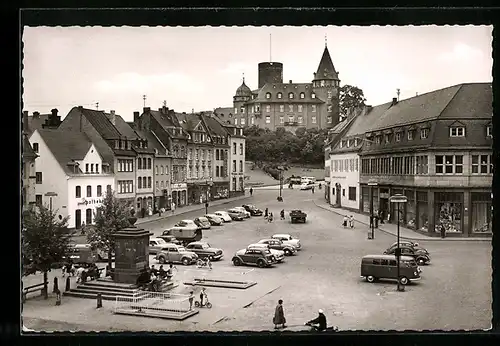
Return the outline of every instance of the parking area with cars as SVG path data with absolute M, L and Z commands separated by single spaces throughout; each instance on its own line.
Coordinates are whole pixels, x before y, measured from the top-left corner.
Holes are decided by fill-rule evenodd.
M 432 261 L 427 264 L 419 265 L 421 280 L 407 284 L 405 292 L 397 292 L 395 280 L 374 280 L 370 282 L 361 277 L 362 258 L 367 255 L 382 255 L 393 248 L 396 237 L 376 230 L 374 240 L 367 240 L 368 226 L 356 222 L 354 229 L 342 227 L 342 216 L 317 207 L 312 200 L 322 198 L 321 194 L 297 189 L 284 189 L 282 203 L 276 200 L 278 190 L 255 190 L 252 198 L 223 206 L 209 207 L 209 214 L 215 214 L 248 203 L 279 216 L 281 209 L 285 210 L 286 220 L 280 220 L 277 216 L 271 224 L 262 216 L 252 216 L 241 221 L 234 220 L 202 231 L 202 238 L 193 243 L 202 247 L 185 245 L 186 249 L 200 257 L 203 249 L 220 249 L 223 253 L 222 259 L 212 261 L 212 269 L 198 268 L 195 261 L 185 264 L 176 261 L 174 278 L 179 284 L 175 292 L 188 294 L 193 288 L 182 283 L 198 277 L 228 280 L 244 280 L 258 282 L 255 286 L 245 290 L 235 290 L 211 287 L 207 289 L 213 309 L 202 309 L 197 316 L 182 322 L 176 322 L 149 320 L 141 324 L 140 330 L 269 330 L 273 328 L 272 319 L 277 300 L 282 298 L 288 325 L 299 325 L 315 317 L 319 308 L 323 309 L 330 325 L 337 325 L 341 330 L 352 329 L 370 330 L 391 329 L 474 329 L 489 328 L 491 319 L 491 242 L 445 241 L 418 241 L 417 252 L 432 255 Z M 284 251 L 284 261 L 260 269 L 257 264 L 235 266 L 232 260 L 238 251 L 247 250 L 249 245 L 267 243 L 274 251 Z M 156 237 L 182 220 L 192 220 L 204 216 L 205 211 L 201 210 L 142 225 Z M 112 321 L 115 326 L 122 324 L 132 331 L 137 320 L 121 317 L 109 316 L 103 322 Z M 308 215 L 306 223 L 291 223 L 289 211 L 300 209 Z M 286 245 L 293 246 L 293 240 L 300 240 L 300 249 L 290 255 L 285 253 Z M 150 255 L 150 264 L 159 265 L 156 255 Z M 272 244 L 273 235 L 279 237 L 282 243 Z M 26 312 L 30 305 L 24 306 Z

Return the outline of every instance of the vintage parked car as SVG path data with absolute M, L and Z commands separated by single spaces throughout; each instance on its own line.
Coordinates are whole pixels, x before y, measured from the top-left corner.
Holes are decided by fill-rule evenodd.
M 414 258 L 418 265 L 422 265 L 429 264 L 431 260 L 430 255 L 425 249 L 421 249 L 415 248 L 411 246 L 403 245 L 400 244 L 401 254 L 402 256 L 406 256 Z M 395 255 L 397 248 L 397 243 L 395 247 L 391 247 L 384 252 L 384 254 L 389 255 Z
M 195 224 L 203 229 L 209 229 L 211 228 L 211 224 L 209 220 L 205 217 L 198 217 L 193 220 Z
M 264 244 L 254 243 L 256 244 L 251 244 L 247 246 L 247 249 L 266 249 L 270 250 L 271 254 L 275 257 L 277 263 L 281 263 L 284 261 L 285 257 L 284 251 L 279 250 L 271 249 L 268 244 Z
M 256 265 L 261 268 L 270 266 L 276 263 L 276 259 L 272 254 L 269 249 L 242 249 L 238 251 L 233 255 L 232 261 L 235 266 L 246 265 Z
M 398 274 L 397 257 L 393 255 L 367 255 L 362 258 L 361 265 L 361 277 L 364 278 L 371 283 L 381 279 L 386 279 L 399 281 L 403 286 L 413 281 L 417 281 L 421 279 L 419 268 L 413 257 L 405 256 L 400 256 L 399 277 Z
M 230 216 L 232 220 L 241 221 L 243 221 L 244 220 L 246 216 L 241 212 L 237 210 L 231 209 L 230 208 L 227 212 L 229 216 Z
M 308 190 L 312 189 L 315 185 L 315 183 L 311 181 L 307 182 L 301 183 L 300 188 L 300 190 Z
M 231 222 L 232 220 L 231 216 L 225 211 L 216 211 L 214 214 L 219 217 L 225 222 Z
M 419 246 L 419 243 L 414 242 L 407 240 L 400 240 L 399 242 L 400 246 L 406 245 L 407 246 L 412 246 L 410 247 L 424 249 Z M 397 242 L 394 242 L 390 247 L 390 248 L 395 247 L 397 247 Z
M 160 264 L 169 263 L 181 263 L 185 265 L 189 265 L 197 262 L 198 256 L 193 252 L 187 250 L 182 246 L 174 244 L 166 244 L 156 255 L 155 259 L 158 260 Z
M 289 234 L 276 234 L 271 237 L 271 238 L 280 240 L 285 244 L 291 245 L 295 247 L 296 250 L 301 250 L 302 248 L 300 241 L 301 240 L 293 237 Z
M 149 254 L 154 255 L 156 254 L 163 248 L 168 244 L 164 239 L 157 237 L 159 238 L 150 238 L 149 241 Z
M 166 241 L 164 242 L 176 244 L 181 244 L 181 243 L 175 236 L 171 235 L 161 235 L 158 237 Z
M 251 205 L 242 205 L 243 208 L 247 211 L 253 216 L 261 216 L 263 215 L 263 211 L 256 207 L 257 206 Z
M 264 244 L 268 245 L 270 249 L 273 249 L 283 251 L 286 256 L 290 256 L 296 253 L 296 251 L 295 247 L 289 244 L 284 244 L 281 240 L 275 239 L 263 239 L 258 242 L 258 244 Z
M 230 208 L 237 211 L 239 211 L 245 215 L 245 218 L 249 218 L 251 217 L 251 213 L 244 208 L 242 207 L 232 207 L 234 208 Z
M 174 237 L 183 244 L 187 245 L 189 243 L 196 241 L 200 241 L 203 235 L 201 228 L 197 226 L 196 228 L 190 227 L 182 228 L 184 227 L 174 227 L 167 229 L 163 232 L 161 237 L 166 236 L 172 236 Z
M 199 226 L 192 220 L 185 219 L 180 221 L 170 228 L 171 229 L 201 229 L 201 227 Z
M 186 249 L 197 254 L 199 258 L 204 258 L 209 257 L 210 261 L 219 260 L 223 258 L 223 252 L 221 249 L 217 248 L 213 248 L 209 243 L 205 242 L 192 242 L 186 246 Z
M 204 215 L 209 221 L 212 226 L 219 226 L 223 224 L 224 222 L 224 220 L 220 217 L 214 214 L 208 214 Z

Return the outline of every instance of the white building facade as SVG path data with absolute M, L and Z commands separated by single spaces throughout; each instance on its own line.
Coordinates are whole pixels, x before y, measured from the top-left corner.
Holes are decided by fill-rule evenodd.
M 243 135 L 243 129 L 235 127 L 228 127 L 226 128 L 229 133 L 229 142 L 230 146 L 228 158 L 229 177 L 230 179 L 229 183 L 230 187 L 229 191 L 230 197 L 233 196 L 244 194 L 245 190 L 245 138 Z
M 325 167 L 330 166 L 330 174 L 329 181 L 330 185 L 329 194 L 329 200 L 331 205 L 355 210 L 359 210 L 360 196 L 360 189 L 359 185 L 360 173 L 360 162 L 358 152 L 352 152 L 338 153 L 332 152 L 330 155 L 330 162 Z
M 109 173 L 102 173 L 102 158 L 95 147 L 83 133 L 79 132 L 75 134 L 56 130 L 49 130 L 43 129 L 34 131 L 30 138 L 30 143 L 38 148 L 36 192 L 36 204 L 42 204 L 55 210 L 60 219 L 69 216 L 68 228 L 79 228 L 84 224 L 93 224 L 97 208 L 101 205 L 106 192 L 113 188 L 115 181 L 114 175 Z

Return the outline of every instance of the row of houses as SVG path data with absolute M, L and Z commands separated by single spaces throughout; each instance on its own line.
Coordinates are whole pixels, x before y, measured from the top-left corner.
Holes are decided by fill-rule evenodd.
M 402 225 L 428 235 L 437 235 L 437 225 L 443 225 L 450 236 L 469 236 L 492 235 L 492 178 L 493 174 L 492 127 L 492 83 L 472 83 L 453 86 L 399 101 L 395 98 L 390 102 L 373 107 L 367 106 L 351 111 L 347 118 L 331 130 L 325 149 L 325 172 L 328 189 L 325 189 L 325 197 L 332 206 L 369 214 L 372 200 L 375 212 L 389 222 L 397 220 L 397 209 L 389 201 L 390 195 L 403 194 L 408 200 L 400 215 Z
M 79 107 L 72 108 L 62 122 L 55 109 L 48 115 L 23 113 L 23 179 L 22 198 L 24 206 L 45 204 L 57 211 L 61 218 L 69 216 L 69 228 L 79 228 L 83 224 L 93 224 L 96 208 L 101 205 L 106 191 L 113 191 L 119 200 L 132 206 L 139 216 L 173 208 L 244 194 L 245 188 L 245 139 L 242 128 L 220 119 L 211 112 L 195 113 L 177 113 L 165 106 L 156 110 L 145 107 L 142 113 L 134 111 L 133 122 L 127 122 L 113 111 L 107 112 Z

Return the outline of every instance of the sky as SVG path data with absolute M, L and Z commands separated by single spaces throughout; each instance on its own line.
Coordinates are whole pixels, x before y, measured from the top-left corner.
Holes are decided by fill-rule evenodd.
M 326 43 L 342 84 L 355 85 L 363 90 L 368 104 L 375 106 L 389 101 L 396 96 L 396 89 L 400 88 L 400 99 L 404 99 L 445 87 L 468 82 L 492 82 L 492 26 L 381 26 L 223 27 L 24 27 L 23 39 L 23 111 L 47 113 L 55 107 L 63 118 L 75 105 L 108 111 L 114 110 L 128 121 L 132 121 L 134 111 L 142 111 L 144 105 L 153 109 L 161 108 L 163 103 L 178 112 L 205 111 L 220 107 L 232 107 L 232 99 L 244 76 L 246 84 L 253 90 L 258 87 L 258 63 L 272 61 L 283 63 L 283 80 L 301 83 L 311 82 L 318 66 Z

